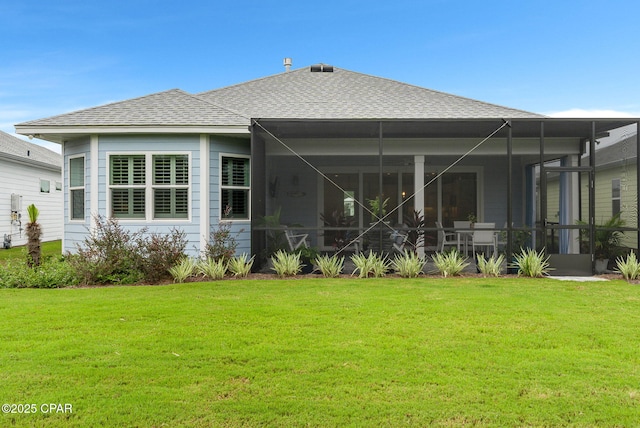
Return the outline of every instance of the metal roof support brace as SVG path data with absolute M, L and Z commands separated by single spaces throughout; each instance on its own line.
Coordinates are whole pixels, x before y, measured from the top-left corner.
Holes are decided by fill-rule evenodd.
M 640 120 L 636 124 L 636 187 L 636 217 L 637 239 L 638 246 L 640 249 L 640 219 L 638 218 L 640 214 L 640 197 L 638 197 L 638 191 L 640 188 Z
M 595 271 L 595 202 L 595 182 L 596 178 L 595 175 L 596 157 L 595 153 L 596 139 L 596 122 L 592 120 L 591 125 L 590 153 L 589 164 L 591 168 L 589 183 L 589 228 L 590 232 L 589 247 L 590 254 L 592 255 L 592 272 Z
M 513 216 L 512 203 L 513 205 L 512 190 L 513 192 L 512 183 L 513 160 L 512 158 L 513 152 L 512 127 L 510 122 L 507 122 L 509 127 L 508 129 L 507 146 L 508 168 L 507 193 L 507 240 L 506 244 L 507 260 L 508 264 L 511 260 L 512 254 L 512 236 Z

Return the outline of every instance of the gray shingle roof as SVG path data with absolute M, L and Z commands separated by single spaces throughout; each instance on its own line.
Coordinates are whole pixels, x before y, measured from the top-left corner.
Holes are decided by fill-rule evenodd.
M 61 155 L 41 146 L 22 140 L 4 132 L 0 131 L 0 158 L 4 155 L 8 155 L 13 158 L 18 158 L 24 161 L 45 164 L 61 168 L 62 163 L 62 159 Z
M 488 118 L 542 118 L 540 115 L 431 90 L 400 82 L 337 68 L 332 72 L 313 72 L 308 67 L 194 95 L 176 89 L 38 120 L 22 123 L 16 126 L 233 126 L 249 125 L 249 118 L 316 119 L 449 119 Z
M 309 68 L 299 69 L 199 94 L 204 99 L 255 118 L 344 119 L 427 119 L 506 118 L 541 118 L 541 115 L 482 102 L 387 79 L 350 71 L 334 67 L 332 72 L 311 72 Z
M 626 136 L 620 140 L 608 146 L 602 148 L 596 147 L 596 165 L 599 167 L 613 166 L 626 160 L 635 159 L 637 154 L 637 132 L 634 135 Z
M 249 123 L 249 119 L 239 115 L 178 89 L 173 89 L 167 91 L 69 113 L 19 124 L 21 126 L 185 126 L 225 126 Z

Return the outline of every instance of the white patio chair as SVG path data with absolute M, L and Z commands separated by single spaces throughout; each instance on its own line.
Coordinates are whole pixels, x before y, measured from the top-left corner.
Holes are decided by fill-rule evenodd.
M 457 246 L 458 244 L 457 238 L 455 233 L 445 231 L 440 221 L 436 221 L 435 223 L 438 229 L 438 239 L 440 250 L 443 253 L 445 245 L 453 246 Z
M 303 246 L 308 248 L 309 246 L 308 241 L 307 243 L 308 234 L 296 234 L 289 228 L 285 227 L 285 234 L 291 251 L 294 251 L 299 248 Z
M 408 233 L 404 230 L 395 230 L 390 234 L 390 238 L 393 243 L 392 245 L 394 250 L 402 254 L 405 250 L 406 245 L 408 238 Z M 398 227 L 404 228 L 407 225 L 402 225 Z
M 476 247 L 481 247 L 492 248 L 492 253 L 494 256 L 497 255 L 497 234 L 494 230 L 490 230 L 495 228 L 495 223 L 475 223 L 473 232 L 472 237 L 472 247 L 474 259 L 476 255 Z
M 467 255 L 468 251 L 468 243 L 470 239 L 472 234 L 471 223 L 470 221 L 454 221 L 454 227 L 457 239 L 457 248 L 460 253 L 460 245 L 462 240 L 464 247 L 464 254 Z

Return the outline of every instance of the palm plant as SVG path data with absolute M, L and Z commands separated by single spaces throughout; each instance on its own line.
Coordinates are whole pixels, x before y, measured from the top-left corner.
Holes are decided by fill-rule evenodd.
M 27 207 L 27 211 L 29 216 L 29 222 L 26 226 L 26 233 L 28 240 L 27 244 L 28 256 L 27 264 L 31 267 L 35 267 L 40 265 L 41 253 L 41 238 L 42 230 L 40 225 L 37 221 L 39 215 L 39 211 L 35 205 L 32 204 Z

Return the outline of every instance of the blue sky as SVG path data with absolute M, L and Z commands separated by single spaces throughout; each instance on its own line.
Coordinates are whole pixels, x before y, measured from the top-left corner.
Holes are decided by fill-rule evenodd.
M 282 58 L 292 57 L 294 69 L 321 62 L 354 71 L 380 76 L 479 100 L 548 115 L 617 116 L 640 117 L 640 26 L 640 1 L 550 0 L 494 1 L 398 0 L 386 2 L 351 0 L 293 1 L 211 0 L 207 1 L 121 0 L 102 1 L 84 0 L 0 0 L 0 130 L 13 133 L 13 124 L 175 88 L 199 92 L 283 72 Z

